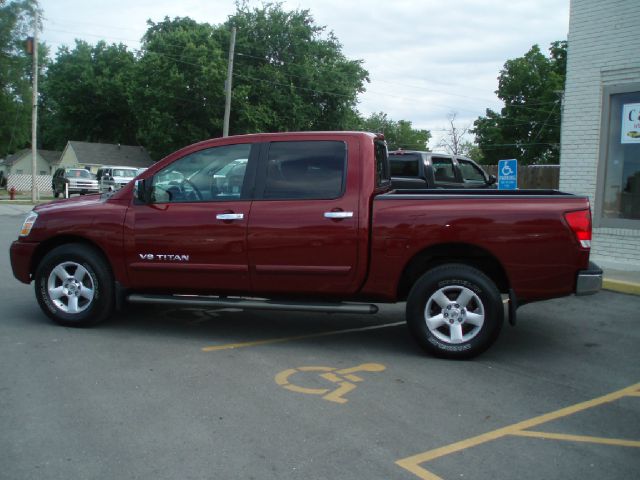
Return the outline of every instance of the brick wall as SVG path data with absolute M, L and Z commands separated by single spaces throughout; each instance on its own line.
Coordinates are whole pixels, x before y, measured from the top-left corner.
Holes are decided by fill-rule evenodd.
M 571 0 L 568 46 L 567 78 L 562 118 L 560 190 L 588 195 L 595 209 L 598 168 L 603 168 L 600 162 L 601 124 L 603 86 L 640 82 L 640 0 Z M 592 253 L 596 261 L 601 260 L 625 265 L 629 268 L 640 270 L 640 229 L 595 228 Z

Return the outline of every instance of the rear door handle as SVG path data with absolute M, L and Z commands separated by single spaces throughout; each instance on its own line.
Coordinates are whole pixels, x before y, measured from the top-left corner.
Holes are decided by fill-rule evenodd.
M 324 215 L 325 218 L 334 219 L 339 219 L 352 218 L 354 214 L 353 212 L 345 211 L 332 211 L 328 212 L 325 212 Z
M 243 213 L 221 213 L 223 214 L 218 214 L 216 215 L 216 219 L 221 220 L 228 220 L 226 221 L 233 220 L 241 220 L 245 217 Z

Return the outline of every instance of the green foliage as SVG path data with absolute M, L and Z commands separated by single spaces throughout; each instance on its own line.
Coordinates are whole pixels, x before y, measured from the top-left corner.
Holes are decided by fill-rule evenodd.
M 342 130 L 352 128 L 385 132 L 394 147 L 425 148 L 430 132 L 412 129 L 411 122 L 385 120 L 380 128 L 361 118 L 356 110 L 357 95 L 363 91 L 369 75 L 359 60 L 349 60 L 342 54 L 342 47 L 335 35 L 316 23 L 308 10 L 285 11 L 280 4 L 268 4 L 252 9 L 245 3 L 238 3 L 236 11 L 225 24 L 217 25 L 197 22 L 189 18 L 167 18 L 157 23 L 149 21 L 140 51 L 134 54 L 126 46 L 99 42 L 94 46 L 77 39 L 74 48 L 61 47 L 41 82 L 41 131 L 45 148 L 61 149 L 70 140 L 144 145 L 155 159 L 193 142 L 222 135 L 228 55 L 232 25 L 237 28 L 233 83 L 230 134 L 261 132 L 308 130 Z M 20 126 L 17 130 L 28 135 L 28 130 Z
M 158 23 L 148 22 L 149 27 L 143 39 L 143 44 L 135 70 L 135 80 L 132 89 L 131 101 L 138 127 L 138 141 L 149 150 L 153 158 L 157 159 L 183 146 L 204 139 L 221 135 L 224 110 L 224 85 L 227 63 L 217 29 L 206 23 L 200 24 L 189 18 L 165 19 Z
M 469 158 L 473 160 L 478 163 L 483 164 L 481 163 L 487 164 L 484 158 L 482 151 L 479 146 L 469 141 L 463 141 L 460 147 L 460 154 Z
M 29 145 L 31 141 L 32 65 L 32 56 L 26 53 L 26 40 L 28 36 L 33 36 L 33 20 L 34 12 L 38 7 L 37 2 L 33 0 L 0 2 L 0 156 L 5 156 Z M 46 49 L 40 44 L 39 57 L 41 64 L 46 57 Z
M 68 140 L 112 143 L 135 144 L 136 140 L 135 118 L 130 107 L 128 91 L 132 83 L 135 60 L 133 53 L 128 51 L 125 45 L 108 45 L 101 40 L 94 47 L 83 41 L 76 40 L 75 48 L 61 47 L 56 56 L 56 60 L 49 66 L 46 78 L 42 85 L 42 132 L 44 139 L 44 144 L 53 149 L 62 149 Z
M 383 133 L 390 150 L 404 149 L 409 150 L 426 150 L 431 134 L 428 130 L 414 129 L 411 121 L 403 120 L 395 121 L 389 118 L 386 113 L 381 112 L 371 114 L 368 118 L 360 119 L 356 129 L 376 133 Z
M 348 60 L 342 53 L 342 46 L 332 32 L 325 34 L 325 27 L 318 26 L 308 10 L 284 11 L 280 4 L 269 4 L 250 10 L 246 5 L 238 5 L 237 11 L 228 21 L 224 30 L 229 31 L 233 25 L 237 28 L 236 61 L 234 68 L 234 81 L 233 110 L 230 133 L 272 131 L 317 130 L 341 130 L 356 117 L 357 94 L 364 91 L 363 84 L 369 80 L 360 60 Z
M 499 159 L 516 158 L 523 164 L 557 164 L 559 160 L 560 126 L 561 116 L 561 93 L 564 89 L 567 41 L 558 41 L 551 44 L 549 57 L 545 56 L 535 44 L 524 56 L 507 61 L 500 73 L 498 90 L 495 92 L 505 105 L 499 114 L 487 108 L 486 115 L 477 119 L 474 123 L 474 132 L 486 164 L 496 164 Z

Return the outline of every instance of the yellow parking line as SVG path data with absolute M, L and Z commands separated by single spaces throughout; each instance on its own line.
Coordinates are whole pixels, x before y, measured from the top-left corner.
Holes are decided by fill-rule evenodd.
M 420 464 L 501 438 L 510 435 L 516 435 L 527 429 L 604 404 L 618 400 L 626 396 L 637 396 L 640 389 L 640 382 L 624 389 L 587 401 L 580 403 L 546 414 L 505 427 L 487 433 L 402 459 L 394 462 L 423 480 L 442 480 L 441 478 L 425 469 Z
M 248 347 L 265 345 L 319 337 L 358 332 L 373 330 L 404 325 L 406 322 L 397 322 L 387 324 L 377 325 L 359 328 L 347 329 L 323 332 L 312 334 L 262 340 L 254 341 L 210 346 L 202 348 L 202 351 L 207 352 L 225 350 Z
M 525 437 L 558 440 L 577 442 L 601 444 L 619 446 L 640 448 L 640 441 L 606 438 L 587 436 L 563 434 L 547 432 L 529 431 L 520 431 L 518 432 L 514 432 L 510 435 Z

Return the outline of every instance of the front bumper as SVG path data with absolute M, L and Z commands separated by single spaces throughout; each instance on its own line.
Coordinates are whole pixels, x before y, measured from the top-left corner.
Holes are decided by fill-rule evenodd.
M 90 188 L 76 187 L 70 187 L 68 191 L 70 195 L 74 193 L 79 194 L 91 194 L 100 193 L 98 188 L 88 187 Z
M 10 257 L 12 269 L 15 278 L 24 283 L 28 284 L 32 281 L 31 274 L 31 262 L 35 251 L 38 245 L 37 243 L 30 243 L 17 240 L 12 243 L 10 250 Z
M 602 288 L 603 276 L 603 270 L 591 261 L 587 270 L 580 270 L 577 275 L 576 289 L 575 294 L 578 295 L 589 295 L 597 293 Z

